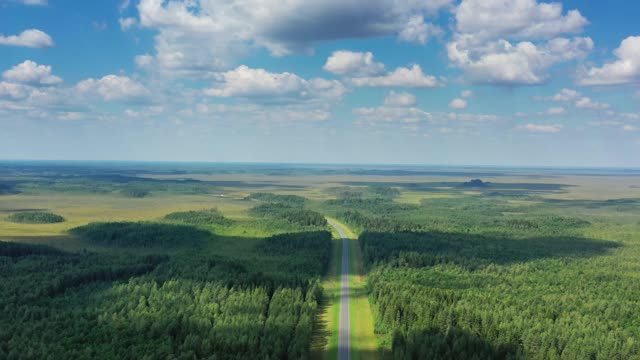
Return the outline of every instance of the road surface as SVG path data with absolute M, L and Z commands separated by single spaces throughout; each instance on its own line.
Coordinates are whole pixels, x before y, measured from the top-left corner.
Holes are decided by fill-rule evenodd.
M 329 220 L 329 224 L 336 229 L 342 239 L 342 255 L 340 301 L 339 332 L 338 351 L 337 360 L 350 360 L 351 349 L 350 312 L 350 289 L 349 256 L 349 241 L 339 224 Z

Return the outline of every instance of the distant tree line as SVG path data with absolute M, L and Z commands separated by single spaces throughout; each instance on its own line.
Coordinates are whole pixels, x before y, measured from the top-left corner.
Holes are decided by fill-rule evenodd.
M 170 221 L 193 225 L 229 225 L 232 221 L 224 217 L 222 213 L 216 209 L 209 209 L 205 210 L 176 212 L 165 215 L 164 219 Z
M 261 217 L 273 220 L 280 221 L 296 226 L 311 227 L 326 227 L 327 223 L 325 217 L 321 214 L 315 211 L 306 209 L 304 207 L 306 199 L 302 197 L 293 195 L 279 195 L 267 193 L 256 193 L 248 196 L 247 199 L 252 199 L 261 201 L 262 203 L 250 209 L 249 214 L 256 217 Z
M 11 214 L 7 218 L 8 221 L 17 223 L 36 224 L 47 224 L 64 222 L 66 220 L 63 216 L 48 212 L 38 211 L 25 211 Z
M 132 248 L 165 248 L 192 247 L 198 245 L 202 245 L 204 241 L 211 238 L 211 233 L 192 226 L 173 224 L 169 224 L 146 222 L 96 222 L 71 229 L 70 233 L 79 237 L 92 244 L 106 246 Z

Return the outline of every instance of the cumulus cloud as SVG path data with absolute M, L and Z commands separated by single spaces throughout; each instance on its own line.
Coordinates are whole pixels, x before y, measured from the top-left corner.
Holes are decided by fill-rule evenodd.
M 39 48 L 50 47 L 55 45 L 52 39 L 49 35 L 42 31 L 37 29 L 29 29 L 22 32 L 18 35 L 11 35 L 5 36 L 2 34 L 0 34 L 0 45 L 15 46 L 22 47 Z
M 242 4 L 221 0 L 196 1 L 192 0 L 141 0 L 137 7 L 140 26 L 155 29 L 158 33 L 155 39 L 155 58 L 157 65 L 168 73 L 186 73 L 228 70 L 238 57 L 255 47 L 267 48 L 273 55 L 280 56 L 295 53 L 310 53 L 316 43 L 349 38 L 362 38 L 397 35 L 412 41 L 425 41 L 434 29 L 425 23 L 418 24 L 419 16 L 427 17 L 453 4 L 453 0 L 436 0 L 426 1 L 404 0 L 393 1 L 383 0 L 331 0 L 321 1 L 287 0 L 285 4 L 278 0 L 246 0 Z
M 557 38 L 539 45 L 526 41 L 519 42 L 515 44 L 503 39 L 477 45 L 472 35 L 458 36 L 447 45 L 447 52 L 451 62 L 464 70 L 473 82 L 503 85 L 534 85 L 544 83 L 548 78 L 547 72 L 552 65 L 561 62 L 584 58 L 593 49 L 593 41 L 589 38 L 577 38 L 571 39 Z
M 411 42 L 421 44 L 425 44 L 432 37 L 440 36 L 445 32 L 440 27 L 424 21 L 424 17 L 420 15 L 410 18 L 405 27 L 400 32 L 398 36 L 399 39 L 406 42 Z
M 420 88 L 428 88 L 440 86 L 439 81 L 433 76 L 425 74 L 420 66 L 415 64 L 410 68 L 400 67 L 384 75 L 378 76 L 353 78 L 351 81 L 355 86 L 364 87 L 397 87 Z
M 637 83 L 640 82 L 640 36 L 632 36 L 623 40 L 618 48 L 614 50 L 614 55 L 618 58 L 614 61 L 607 63 L 600 67 L 593 67 L 586 70 L 579 74 L 578 82 L 582 85 L 590 85 L 594 86 L 601 85 L 613 85 Z
M 557 63 L 584 58 L 593 49 L 593 40 L 579 37 L 571 39 L 560 37 L 561 35 L 579 33 L 588 22 L 577 10 L 571 10 L 564 15 L 561 3 L 539 3 L 535 0 L 463 0 L 455 10 L 455 33 L 452 41 L 447 44 L 447 53 L 452 64 L 464 70 L 473 82 L 503 85 L 533 85 L 542 83 L 547 80 L 549 68 Z
M 2 75 L 4 79 L 10 82 L 35 86 L 47 86 L 59 84 L 63 81 L 59 76 L 52 75 L 52 66 L 40 65 L 31 60 L 27 60 L 22 63 L 15 66 L 10 69 L 5 71 Z
M 29 93 L 28 87 L 20 84 L 11 83 L 7 82 L 0 82 L 0 99 L 4 99 L 17 100 L 22 99 L 27 97 Z
M 518 129 L 534 133 L 557 133 L 561 131 L 563 127 L 563 125 L 555 124 L 548 125 L 544 124 L 530 124 L 532 123 L 521 126 L 519 126 Z
M 595 101 L 587 97 L 582 97 L 575 102 L 575 106 L 578 108 L 587 109 L 598 110 L 602 110 L 610 108 L 609 104 L 604 103 Z
M 394 107 L 401 107 L 412 106 L 416 104 L 416 98 L 413 94 L 405 92 L 400 92 L 390 91 L 384 100 L 384 105 Z
M 571 10 L 564 16 L 562 3 L 540 3 L 535 0 L 463 0 L 455 11 L 456 29 L 459 33 L 474 34 L 479 38 L 486 39 L 493 39 L 503 37 L 519 39 L 550 39 L 561 34 L 581 32 L 588 22 L 577 10 Z
M 473 96 L 474 95 L 473 91 L 469 90 L 465 90 L 461 92 L 461 97 L 464 98 L 469 98 Z
M 582 96 L 581 95 L 578 91 L 570 89 L 564 88 L 562 89 L 552 97 L 553 102 L 554 101 L 561 102 L 565 102 L 574 101 L 580 98 Z
M 455 109 L 465 109 L 468 105 L 467 101 L 459 98 L 456 98 L 449 103 L 449 107 Z
M 343 50 L 333 52 L 324 65 L 323 69 L 334 74 L 354 76 L 371 76 L 380 75 L 385 72 L 385 68 L 384 64 L 374 61 L 374 55 L 370 52 L 355 52 Z
M 304 79 L 295 74 L 287 72 L 281 73 L 272 73 L 262 69 L 254 69 L 243 65 L 231 70 L 217 75 L 217 79 L 222 83 L 220 87 L 211 88 L 204 91 L 206 95 L 221 97 L 240 97 L 268 101 L 288 101 L 323 98 L 340 98 L 346 93 L 346 89 L 339 81 L 322 79 L 318 78 L 309 80 Z
M 601 110 L 608 109 L 611 105 L 601 102 L 595 101 L 588 97 L 584 96 L 579 92 L 571 89 L 564 88 L 550 98 L 552 101 L 558 102 L 573 103 L 576 108 L 585 109 L 597 110 Z
M 146 98 L 150 95 L 150 91 L 143 85 L 137 81 L 125 76 L 111 75 L 107 75 L 98 79 L 91 78 L 80 81 L 75 87 L 80 94 L 97 95 L 108 101 L 138 102 Z

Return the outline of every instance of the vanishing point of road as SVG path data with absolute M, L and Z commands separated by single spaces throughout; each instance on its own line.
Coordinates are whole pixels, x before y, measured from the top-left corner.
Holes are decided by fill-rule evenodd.
M 351 345 L 350 340 L 351 336 L 350 325 L 350 284 L 349 255 L 349 240 L 340 225 L 330 220 L 329 219 L 329 224 L 336 229 L 342 239 L 342 253 L 340 285 L 340 303 L 339 326 L 339 335 L 337 360 L 350 360 L 351 350 Z

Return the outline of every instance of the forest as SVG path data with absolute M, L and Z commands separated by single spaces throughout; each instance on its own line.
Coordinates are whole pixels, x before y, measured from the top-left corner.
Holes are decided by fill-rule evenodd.
M 635 173 L 554 170 L 541 177 L 526 170 L 406 169 L 330 168 L 188 164 L 52 164 L 11 164 L 0 170 L 0 359 L 335 359 L 338 308 L 330 301 L 340 300 L 340 248 L 329 232 L 326 217 L 340 222 L 355 241 L 349 241 L 351 266 L 360 276 L 352 276 L 351 338 L 353 359 L 640 359 L 640 332 L 638 262 L 640 255 L 640 202 Z
M 635 200 L 591 202 L 546 200 L 532 196 L 515 201 L 503 196 L 461 196 L 425 199 L 419 204 L 402 204 L 382 199 L 347 196 L 325 202 L 326 209 L 360 232 L 359 243 L 367 273 L 367 288 L 374 315 L 376 332 L 381 338 L 388 357 L 396 359 L 630 359 L 640 357 L 640 317 L 636 311 L 640 292 L 635 276 L 640 248 L 636 235 L 640 224 L 637 219 L 619 224 L 616 230 L 611 227 L 612 215 L 623 219 L 639 215 Z
M 201 358 L 234 359 L 256 358 L 291 359 L 307 359 L 314 318 L 322 292 L 317 279 L 327 268 L 332 237 L 327 231 L 295 234 L 284 234 L 266 238 L 256 244 L 252 261 L 210 255 L 206 252 L 189 250 L 183 253 L 167 252 L 144 255 L 114 255 L 93 252 L 69 253 L 43 246 L 0 243 L 0 289 L 2 293 L 0 323 L 0 358 L 15 359 L 114 359 Z M 88 236 L 94 236 L 99 230 L 121 235 L 124 230 L 118 225 L 117 229 L 91 226 Z M 107 243 L 119 245 L 120 240 Z
M 294 195 L 279 195 L 267 193 L 253 193 L 246 198 L 248 200 L 260 201 L 262 203 L 251 208 L 249 212 L 252 216 L 264 218 L 279 222 L 283 222 L 297 226 L 310 227 L 326 227 L 327 223 L 325 217 L 320 213 L 305 208 L 306 199 L 302 197 Z
M 48 212 L 40 211 L 25 211 L 21 212 L 14 213 L 8 216 L 6 220 L 17 223 L 38 224 L 47 224 L 64 222 L 65 221 L 64 217 L 59 215 Z
M 168 221 L 194 225 L 209 225 L 213 224 L 224 225 L 229 225 L 232 221 L 224 217 L 224 216 L 221 212 L 214 208 L 214 209 L 184 211 L 180 212 L 174 212 L 166 215 L 164 219 Z

